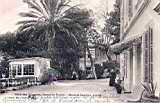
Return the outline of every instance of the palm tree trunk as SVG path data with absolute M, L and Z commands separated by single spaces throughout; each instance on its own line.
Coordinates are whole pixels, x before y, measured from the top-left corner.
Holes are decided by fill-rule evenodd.
M 91 53 L 89 49 L 88 42 L 87 45 L 87 51 L 90 59 L 91 65 L 91 69 L 95 79 L 97 79 L 96 71 L 95 70 L 94 63 Z
M 105 47 L 105 52 L 108 59 L 108 61 L 112 61 L 112 59 L 110 55 L 109 54 L 109 47 Z
M 48 57 L 51 58 L 51 66 L 53 66 L 54 62 L 54 44 L 55 32 L 52 27 L 50 28 L 48 28 L 47 32 L 48 46 Z

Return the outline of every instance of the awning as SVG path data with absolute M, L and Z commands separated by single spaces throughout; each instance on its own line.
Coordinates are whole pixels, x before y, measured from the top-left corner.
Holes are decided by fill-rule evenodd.
M 129 38 L 125 40 L 121 41 L 120 42 L 115 44 L 111 46 L 111 50 L 115 53 L 118 54 L 125 50 L 126 49 L 130 47 L 132 47 L 132 46 L 134 43 L 139 44 L 141 43 L 142 39 L 142 35 L 136 35 L 136 36 Z

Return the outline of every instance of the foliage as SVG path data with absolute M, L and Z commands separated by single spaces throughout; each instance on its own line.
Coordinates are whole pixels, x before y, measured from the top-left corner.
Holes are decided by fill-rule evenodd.
M 71 6 L 69 5 L 70 1 L 68 0 L 42 0 L 38 1 L 32 0 L 25 0 L 24 3 L 28 4 L 29 10 L 28 12 L 22 12 L 21 11 L 20 16 L 24 17 L 25 20 L 20 21 L 17 23 L 19 26 L 19 32 L 23 35 L 28 38 L 26 42 L 29 44 L 34 40 L 33 44 L 29 45 L 26 46 L 29 47 L 35 47 L 31 50 L 26 50 L 32 52 L 32 55 L 35 54 L 40 51 L 35 45 L 40 44 L 40 45 L 42 44 L 38 41 L 46 41 L 41 45 L 45 45 L 42 49 L 40 54 L 44 55 L 51 58 L 52 62 L 52 66 L 58 65 L 61 68 L 66 68 L 71 66 L 67 64 L 75 65 L 74 69 L 78 63 L 77 62 L 79 58 L 77 54 L 78 54 L 79 46 L 79 40 L 81 36 L 81 32 L 83 31 L 91 25 L 93 21 L 90 17 L 90 14 L 88 10 L 84 9 L 79 9 L 77 5 L 75 6 Z M 37 42 L 34 41 L 36 40 Z
M 8 35 L 4 35 L 3 37 L 0 37 L 0 48 L 3 52 L 7 52 L 8 54 L 13 56 L 16 58 L 37 56 L 48 57 L 52 58 L 53 62 L 55 62 L 51 64 L 54 64 L 59 67 L 64 69 L 64 74 L 69 73 L 66 75 L 70 75 L 73 70 L 77 71 L 78 73 L 78 66 L 77 68 L 78 63 L 80 50 L 83 47 L 81 46 L 89 48 L 88 43 L 88 34 L 94 35 L 93 34 L 97 32 L 95 31 L 89 33 L 94 22 L 95 21 L 91 18 L 90 11 L 85 9 L 80 9 L 77 5 L 75 6 L 71 6 L 69 5 L 70 1 L 68 0 L 24 0 L 24 1 L 28 6 L 28 12 L 21 12 L 20 15 L 21 16 L 25 19 L 16 23 L 19 25 L 17 32 L 13 33 L 8 33 Z M 114 35 L 118 35 L 118 25 L 119 26 L 117 21 L 119 20 L 118 17 L 119 13 L 116 7 L 118 8 L 118 4 L 115 4 L 115 12 L 110 13 L 110 21 L 105 21 L 112 26 L 109 27 L 117 28 L 113 33 L 110 34 Z M 104 46 L 106 50 L 108 54 L 108 45 L 98 45 L 100 46 Z M 94 73 L 94 63 L 92 63 L 92 70 Z M 117 18 L 113 18 L 116 14 Z M 91 61 L 94 61 L 92 60 L 92 56 L 88 56 L 91 57 Z M 114 23 L 111 21 L 115 20 Z M 95 37 L 95 38 L 96 39 L 100 37 Z M 113 26 L 117 26 L 117 27 L 113 27 Z M 71 65 L 73 65 L 72 69 Z M 98 35 L 97 33 L 96 36 Z
M 32 32 L 41 30 L 44 32 L 46 41 L 48 42 L 48 53 L 50 58 L 54 59 L 54 40 L 59 31 L 64 32 L 66 33 L 64 34 L 73 39 L 74 39 L 74 43 L 78 44 L 77 43 L 77 39 L 75 35 L 75 32 L 85 28 L 88 24 L 87 22 L 88 20 L 88 12 L 80 10 L 77 6 L 71 6 L 69 5 L 70 1 L 68 0 L 40 0 L 40 2 L 33 0 L 25 0 L 24 3 L 28 4 L 29 8 L 29 12 L 24 12 L 20 13 L 21 16 L 27 18 L 26 20 L 20 21 L 17 24 L 21 26 L 19 28 L 21 32 Z M 84 16 L 79 16 L 82 15 Z
M 1 79 L 3 73 L 5 76 L 5 77 L 9 77 L 9 60 L 11 57 L 7 54 L 3 52 L 0 51 L 0 77 Z
M 40 77 L 40 82 L 43 84 L 45 84 L 49 82 L 49 74 L 47 70 L 45 71 L 44 71 L 41 78 Z
M 105 21 L 104 28 L 102 30 L 102 34 L 97 32 L 98 31 L 94 28 L 92 28 L 88 31 L 88 35 L 89 41 L 90 42 L 96 46 L 96 47 L 101 48 L 101 50 L 105 51 L 108 61 L 112 61 L 111 54 L 112 56 L 112 52 L 110 46 L 118 42 L 119 42 L 120 38 L 120 2 L 121 1 L 117 0 L 116 1 L 114 5 L 114 10 L 109 13 L 107 12 L 109 11 L 105 12 L 104 17 Z
M 103 65 L 104 69 L 107 69 L 110 74 L 111 70 L 112 68 L 114 70 L 118 73 L 120 66 L 120 64 L 115 61 L 106 61 L 108 62 L 104 62 Z
M 157 84 L 155 84 L 152 82 L 150 83 L 146 83 L 141 85 L 144 87 L 144 88 L 146 92 L 145 96 L 149 98 L 154 98 L 152 99 L 156 98 L 155 93 L 155 92 L 157 88 Z
M 104 68 L 99 64 L 95 64 L 95 68 L 97 77 L 98 79 L 102 77 L 104 70 Z
M 1 34 L 0 39 L 0 51 L 8 53 L 10 55 L 15 54 L 15 50 L 14 49 L 16 45 L 13 44 L 15 44 L 15 40 L 16 38 L 14 33 L 8 32 L 4 34 Z
M 82 70 L 79 69 L 78 72 L 77 72 L 80 80 L 86 79 L 87 75 L 86 76 L 86 71 Z
M 107 36 L 108 34 L 112 36 L 113 38 L 112 44 L 114 44 L 118 42 L 119 42 L 120 38 L 120 0 L 116 0 L 115 4 L 114 5 L 114 10 L 109 13 L 106 13 L 105 18 L 105 26 L 103 31 Z

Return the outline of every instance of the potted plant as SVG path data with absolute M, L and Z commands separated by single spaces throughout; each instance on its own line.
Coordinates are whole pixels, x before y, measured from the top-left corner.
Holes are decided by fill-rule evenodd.
M 144 83 L 142 84 L 145 90 L 144 98 L 148 101 L 160 101 L 160 100 L 155 94 L 155 92 L 157 87 L 157 83 L 155 84 L 152 82 L 148 83 Z

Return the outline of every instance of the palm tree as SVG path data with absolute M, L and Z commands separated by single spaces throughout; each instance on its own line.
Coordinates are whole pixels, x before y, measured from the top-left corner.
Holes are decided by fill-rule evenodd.
M 28 12 L 21 12 L 19 15 L 27 19 L 18 22 L 17 24 L 21 26 L 19 26 L 19 31 L 22 32 L 30 32 L 28 33 L 31 38 L 35 36 L 35 37 L 40 36 L 44 37 L 44 33 L 46 39 L 45 39 L 48 43 L 48 55 L 51 59 L 52 61 L 51 65 L 55 59 L 54 55 L 55 57 L 56 52 L 54 48 L 55 48 L 55 43 L 56 35 L 62 35 L 62 34 L 58 32 L 65 32 L 64 34 L 68 37 L 67 41 L 71 42 L 71 45 L 75 46 L 72 48 L 76 48 L 79 46 L 80 40 L 83 36 L 83 34 L 82 32 L 86 31 L 92 25 L 93 21 L 93 20 L 90 15 L 90 11 L 83 9 L 78 8 L 78 5 L 74 6 L 71 6 L 69 5 L 70 1 L 68 0 L 25 0 L 24 3 L 28 4 L 29 10 Z M 39 31 L 42 33 L 33 33 L 36 32 Z
M 25 2 L 28 6 L 29 10 L 28 12 L 22 12 L 19 14 L 22 18 L 23 17 L 27 19 L 18 22 L 17 24 L 20 25 L 18 29 L 22 32 L 27 32 L 41 30 L 43 29 L 45 32 L 48 43 L 48 53 L 51 59 L 53 59 L 54 37 L 55 39 L 56 31 L 58 30 L 62 30 L 60 31 L 66 32 L 67 35 L 76 40 L 75 41 L 77 44 L 77 40 L 74 34 L 71 31 L 70 33 L 69 29 L 65 26 L 74 25 L 74 28 L 82 28 L 81 24 L 77 22 L 73 21 L 73 17 L 71 17 L 70 18 L 69 13 L 73 13 L 73 11 L 75 11 L 79 10 L 77 6 L 71 6 L 69 5 L 70 1 L 68 0 L 24 0 L 24 4 Z

